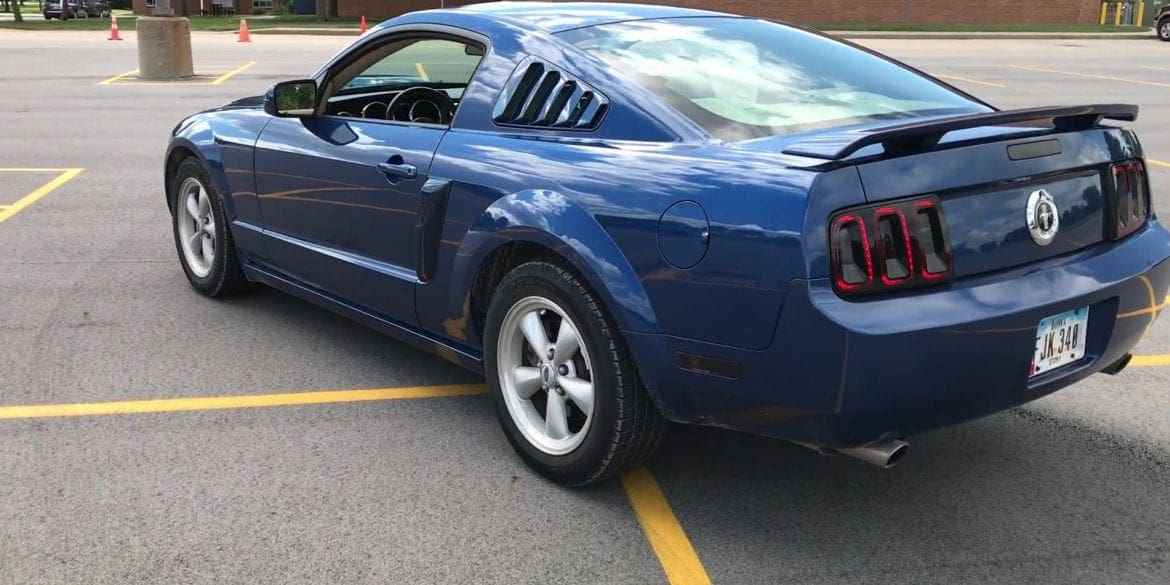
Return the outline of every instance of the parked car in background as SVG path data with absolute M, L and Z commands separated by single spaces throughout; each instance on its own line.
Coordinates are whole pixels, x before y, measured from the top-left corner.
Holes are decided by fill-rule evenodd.
M 1155 29 L 1158 36 L 1162 41 L 1170 41 L 1170 3 L 1161 8 L 1155 17 Z
M 106 0 L 81 0 L 81 8 L 78 14 L 79 17 L 100 17 L 102 18 L 111 16 L 111 8 Z
M 47 1 L 43 4 L 42 13 L 45 20 L 78 18 L 83 14 L 76 2 L 71 1 L 67 3 L 67 10 L 62 15 L 62 4 L 60 0 Z

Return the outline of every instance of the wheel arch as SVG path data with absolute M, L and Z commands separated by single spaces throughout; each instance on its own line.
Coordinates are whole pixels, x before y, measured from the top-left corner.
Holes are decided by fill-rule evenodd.
M 174 194 L 172 190 L 173 179 L 182 161 L 190 157 L 195 157 L 203 165 L 215 187 L 224 195 L 225 210 L 230 217 L 234 216 L 233 199 L 227 195 L 231 193 L 212 129 L 206 122 L 198 121 L 184 127 L 180 133 L 172 138 L 166 152 L 164 168 L 164 190 L 169 211 L 174 209 Z
M 599 297 L 620 330 L 659 333 L 660 328 L 649 299 L 636 274 L 616 243 L 590 213 L 567 197 L 553 191 L 533 190 L 507 195 L 487 208 L 472 225 L 455 256 L 452 291 L 460 291 L 458 303 L 467 303 L 478 335 L 482 341 L 483 321 L 489 301 L 506 273 L 525 262 L 542 258 L 558 262 L 580 275 Z

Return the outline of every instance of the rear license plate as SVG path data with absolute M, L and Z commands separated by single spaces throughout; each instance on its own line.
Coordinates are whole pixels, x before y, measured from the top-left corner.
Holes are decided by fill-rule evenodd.
M 1030 377 L 1046 373 L 1076 361 L 1084 356 L 1085 340 L 1087 336 L 1088 306 L 1048 317 L 1040 321 L 1037 328 L 1035 352 L 1030 372 Z

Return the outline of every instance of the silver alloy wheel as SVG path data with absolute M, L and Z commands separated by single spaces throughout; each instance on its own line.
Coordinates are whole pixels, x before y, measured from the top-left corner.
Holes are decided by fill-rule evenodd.
M 497 368 L 503 397 L 511 418 L 528 442 L 541 451 L 550 455 L 564 455 L 578 447 L 586 436 L 593 418 L 595 393 L 592 375 L 593 369 L 578 328 L 564 310 L 546 297 L 530 296 L 517 301 L 503 318 L 497 348 Z M 547 333 L 551 330 L 556 332 L 551 339 Z
M 188 267 L 198 278 L 205 278 L 211 271 L 215 258 L 216 248 L 215 219 L 210 200 L 211 195 L 196 177 L 189 177 L 181 184 L 178 195 L 181 206 L 177 220 L 180 244 Z
M 1166 40 L 1170 40 L 1170 19 L 1167 19 L 1159 25 L 1160 35 L 1162 39 Z

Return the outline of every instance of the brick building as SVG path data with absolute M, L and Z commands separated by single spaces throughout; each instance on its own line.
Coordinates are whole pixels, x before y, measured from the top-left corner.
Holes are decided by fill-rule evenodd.
M 236 15 L 251 15 L 255 10 L 264 11 L 269 11 L 280 5 L 281 0 L 185 0 L 187 15 L 198 15 L 204 13 L 211 14 L 215 7 L 222 9 L 231 9 Z M 132 0 L 132 8 L 134 13 L 140 15 L 150 15 L 156 4 L 156 0 Z M 171 7 L 177 7 L 183 0 L 171 0 Z
M 1101 0 L 1032 0 L 1028 2 L 1013 0 L 637 0 L 642 3 L 674 5 L 709 9 L 795 22 L 818 23 L 853 22 L 910 23 L 1029 23 L 1096 24 L 1100 13 Z M 339 14 L 350 17 L 384 18 L 410 11 L 471 3 L 467 0 L 338 0 Z M 253 13 L 254 9 L 270 10 L 289 0 L 186 0 L 189 14 L 199 14 L 201 4 L 208 11 L 212 3 L 235 7 L 236 14 L 245 15 Z M 155 0 L 132 0 L 135 13 L 147 15 Z

